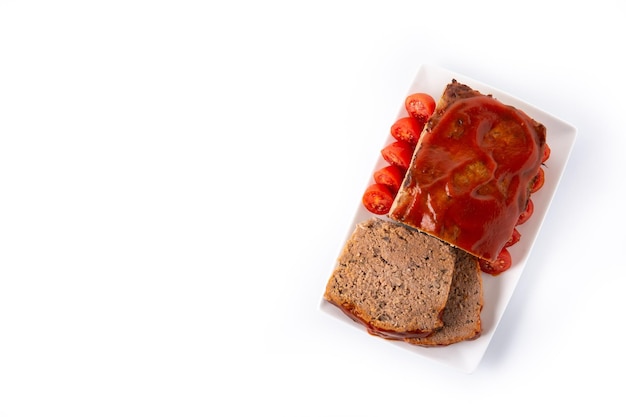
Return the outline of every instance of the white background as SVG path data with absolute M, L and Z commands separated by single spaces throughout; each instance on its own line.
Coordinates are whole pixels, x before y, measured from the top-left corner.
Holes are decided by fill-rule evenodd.
M 505 415 L 509 412 L 614 415 L 624 411 L 622 379 L 626 368 L 623 352 L 625 272 L 623 181 L 625 160 L 624 10 L 619 1 L 571 2 L 433 2 L 144 1 L 0 1 L 0 416 L 195 416 L 208 415 L 361 416 L 439 414 Z M 398 348 L 392 356 L 384 343 L 331 318 L 317 308 L 323 289 L 388 129 L 420 64 L 443 66 L 510 93 L 579 128 L 569 165 L 516 291 L 478 370 L 469 375 Z

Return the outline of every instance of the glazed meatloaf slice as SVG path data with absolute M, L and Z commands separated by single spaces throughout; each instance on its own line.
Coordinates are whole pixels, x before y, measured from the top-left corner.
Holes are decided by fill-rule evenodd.
M 376 217 L 358 224 L 343 248 L 325 291 L 324 298 L 338 307 L 351 318 L 365 326 L 370 334 L 389 339 L 403 340 L 428 336 L 443 326 L 443 313 L 451 287 L 457 256 L 456 249 L 438 239 L 395 222 Z
M 531 188 L 538 174 L 546 144 L 546 127 L 517 108 L 502 103 L 493 96 L 483 94 L 453 79 L 445 88 L 433 114 L 422 132 L 405 178 L 389 212 L 390 218 L 423 231 L 488 261 L 495 261 L 509 239 L 518 221 L 528 204 Z
M 457 257 L 454 276 L 443 316 L 444 325 L 441 329 L 426 337 L 418 339 L 406 339 L 408 343 L 424 346 L 445 346 L 467 340 L 472 340 L 478 338 L 482 331 L 481 313 L 483 306 L 483 292 L 482 277 L 475 257 L 457 248 Z

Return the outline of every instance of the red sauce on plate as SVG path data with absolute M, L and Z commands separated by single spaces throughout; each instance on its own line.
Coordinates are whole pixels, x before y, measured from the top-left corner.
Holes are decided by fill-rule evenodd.
M 353 306 L 341 304 L 328 300 L 332 304 L 339 308 L 345 314 L 355 322 L 364 326 L 369 334 L 389 340 L 395 340 L 399 341 L 409 339 L 426 337 L 431 335 L 434 331 L 417 331 L 405 332 L 389 330 L 377 327 L 366 321 L 357 314 L 355 314 Z M 443 319 L 443 311 L 438 318 Z

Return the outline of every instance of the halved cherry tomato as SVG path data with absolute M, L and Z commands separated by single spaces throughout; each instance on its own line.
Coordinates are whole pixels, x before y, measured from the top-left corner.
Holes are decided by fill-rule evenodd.
M 391 135 L 397 140 L 407 142 L 414 145 L 417 143 L 424 125 L 425 124 L 412 117 L 404 117 L 397 120 L 392 126 L 390 130 Z
M 392 191 L 385 185 L 373 183 L 369 186 L 363 194 L 362 201 L 367 210 L 377 215 L 387 214 L 389 211 L 393 202 L 394 198 Z
M 549 159 L 551 152 L 551 150 L 547 143 L 546 143 L 544 147 L 544 150 L 542 160 L 541 162 L 544 163 Z
M 375 182 L 382 185 L 386 185 L 395 194 L 397 193 L 402 183 L 404 176 L 406 172 L 402 169 L 397 166 L 393 165 L 388 165 L 376 171 L 373 175 Z
M 532 193 L 536 192 L 544 185 L 545 181 L 545 174 L 544 169 L 540 167 L 538 172 L 531 186 L 530 192 Z
M 408 96 L 405 100 L 405 107 L 410 116 L 415 118 L 422 123 L 426 123 L 427 119 L 432 115 L 435 109 L 436 105 L 435 101 L 433 97 L 427 94 L 423 93 L 415 93 Z
M 489 261 L 482 259 L 479 260 L 479 264 L 482 271 L 495 276 L 507 270 L 511 267 L 512 263 L 512 259 L 510 253 L 505 247 L 500 253 L 495 261 Z
M 515 244 L 521 239 L 521 235 L 519 231 L 515 228 L 514 228 L 511 236 L 507 242 L 506 241 L 505 247 L 509 247 Z
M 526 222 L 532 215 L 534 211 L 534 204 L 530 198 L 527 203 L 527 205 L 524 211 L 520 215 L 517 222 L 517 225 L 520 225 Z
M 382 156 L 389 164 L 397 166 L 402 169 L 406 171 L 410 164 L 414 150 L 413 146 L 407 142 L 401 141 L 395 141 L 385 147 L 381 151 Z

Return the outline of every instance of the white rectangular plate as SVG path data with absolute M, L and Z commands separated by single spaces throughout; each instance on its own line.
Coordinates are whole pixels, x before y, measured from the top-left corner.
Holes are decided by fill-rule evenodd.
M 444 347 L 433 347 L 427 348 L 371 336 L 372 343 L 388 343 L 392 346 L 411 350 L 418 355 L 446 364 L 468 373 L 473 372 L 478 366 L 490 342 L 521 276 L 548 209 L 564 171 L 576 138 L 576 128 L 543 111 L 504 92 L 478 81 L 448 70 L 425 64 L 419 70 L 406 95 L 418 92 L 426 92 L 438 100 L 447 84 L 453 79 L 468 85 L 484 94 L 491 94 L 504 104 L 513 105 L 547 127 L 547 142 L 551 150 L 551 155 L 545 165 L 545 184 L 540 190 L 533 194 L 534 212 L 530 219 L 518 228 L 522 236 L 521 240 L 509 249 L 514 263 L 510 269 L 495 277 L 483 273 L 484 287 L 484 305 L 481 317 L 483 328 L 482 334 L 477 340 L 463 342 Z M 320 309 L 328 314 L 353 326 L 361 327 L 345 315 L 336 307 L 322 299 Z M 357 210 L 346 235 L 346 239 L 351 235 L 358 223 L 372 217 L 359 201 Z M 371 173 L 384 166 L 386 162 L 381 157 Z M 407 115 L 403 102 L 397 116 L 402 117 Z M 381 148 L 394 140 L 389 134 Z M 333 265 L 326 280 L 330 277 L 335 265 Z

